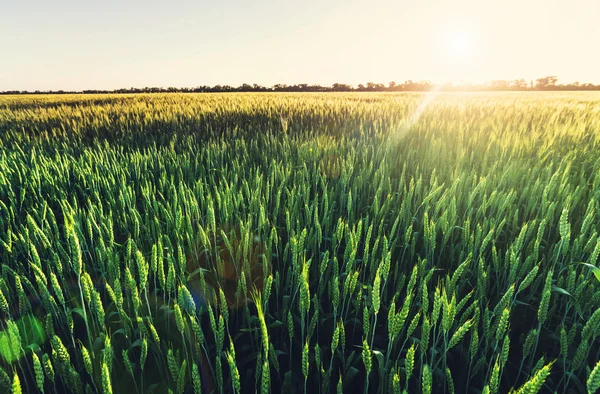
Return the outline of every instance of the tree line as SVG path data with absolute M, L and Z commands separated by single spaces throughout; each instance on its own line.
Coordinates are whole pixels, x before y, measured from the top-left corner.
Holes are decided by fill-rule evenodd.
M 250 85 L 245 83 L 239 86 L 224 85 L 188 87 L 179 88 L 175 87 L 162 88 L 164 87 L 125 88 L 113 90 L 51 91 L 21 91 L 17 90 L 5 91 L 0 91 L 1 94 L 82 94 L 139 93 L 210 93 L 233 92 L 368 92 L 429 91 L 433 90 L 450 91 L 563 91 L 586 90 L 600 90 L 600 85 L 576 82 L 567 84 L 559 84 L 557 76 L 548 76 L 527 82 L 525 79 L 509 80 L 496 80 L 483 84 L 470 84 L 466 83 L 458 84 L 448 83 L 440 85 L 434 84 L 430 81 L 416 81 L 408 80 L 400 84 L 393 81 L 388 84 L 369 82 L 355 86 L 349 84 L 335 83 L 330 86 L 303 84 L 288 85 L 284 84 L 276 84 L 270 87 L 254 84 Z

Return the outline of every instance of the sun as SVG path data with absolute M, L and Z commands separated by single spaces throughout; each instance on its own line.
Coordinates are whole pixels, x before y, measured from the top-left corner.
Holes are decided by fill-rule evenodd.
M 458 52 L 465 52 L 468 47 L 467 38 L 463 35 L 458 35 L 453 38 L 452 44 L 454 50 Z
M 441 79 L 450 82 L 469 82 L 478 59 L 478 38 L 475 30 L 467 27 L 469 26 L 447 26 L 440 29 L 437 43 L 436 56 L 436 65 Z
M 448 37 L 448 46 L 450 50 L 451 54 L 457 57 L 466 57 L 472 55 L 473 40 L 471 36 L 466 32 L 455 32 Z

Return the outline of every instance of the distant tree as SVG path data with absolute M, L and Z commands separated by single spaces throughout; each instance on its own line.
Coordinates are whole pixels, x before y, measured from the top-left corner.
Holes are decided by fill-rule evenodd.
M 558 77 L 554 76 L 549 76 L 541 78 L 540 78 L 536 80 L 536 88 L 542 90 L 550 89 L 551 88 L 555 87 L 557 80 L 558 82 Z
M 415 88 L 415 83 L 411 80 L 406 80 L 401 86 L 401 90 L 414 90 Z
M 133 87 L 110 90 L 56 91 L 22 91 L 18 90 L 6 91 L 0 91 L 0 94 L 66 94 L 70 93 L 103 94 L 116 93 L 120 94 L 145 93 L 192 93 L 231 92 L 262 92 L 266 91 L 285 92 L 313 92 L 380 91 L 430 91 L 434 85 L 429 81 L 419 81 L 407 80 L 402 84 L 398 84 L 393 81 L 386 85 L 379 83 L 369 82 L 365 85 L 359 84 L 356 89 L 351 85 L 340 83 L 335 83 L 331 86 L 311 85 L 305 83 L 293 85 L 279 84 L 267 87 L 256 84 L 249 85 L 245 83 L 238 87 L 233 87 L 229 85 L 217 85 L 213 86 L 201 85 L 196 87 L 182 88 L 170 87 L 166 88 L 156 87 L 149 87 L 137 88 Z M 574 82 L 569 84 L 557 84 L 558 76 L 547 76 L 528 83 L 523 78 L 510 81 L 504 80 L 495 80 L 486 84 L 464 84 L 454 85 L 450 83 L 437 87 L 446 91 L 478 91 L 501 90 L 513 90 L 517 91 L 526 90 L 600 90 L 600 86 L 589 83 Z
M 243 92 L 250 92 L 254 90 L 252 86 L 246 83 L 244 83 L 236 90 Z
M 518 90 L 523 90 L 527 89 L 527 82 L 523 79 L 519 79 L 512 81 L 512 87 Z
M 581 89 L 584 90 L 600 90 L 600 85 L 594 85 L 590 83 L 585 83 L 581 85 Z
M 353 88 L 349 85 L 340 83 L 334 83 L 331 88 L 332 90 L 337 92 L 342 91 L 351 91 L 352 89 Z
M 426 80 L 424 81 L 420 81 L 415 84 L 415 90 L 422 91 L 426 91 L 430 90 L 432 85 L 431 82 L 431 81 Z

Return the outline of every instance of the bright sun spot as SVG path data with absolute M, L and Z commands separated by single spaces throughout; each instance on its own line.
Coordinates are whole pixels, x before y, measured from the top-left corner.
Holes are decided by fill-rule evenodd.
M 453 44 L 454 44 L 454 48 L 458 51 L 464 51 L 467 47 L 467 43 L 464 37 L 459 36 L 455 38 Z
M 456 33 L 450 38 L 450 42 L 449 44 L 451 48 L 455 53 L 456 56 L 465 56 L 469 54 L 471 45 L 470 38 L 466 33 Z
M 477 60 L 478 56 L 476 31 L 466 26 L 448 26 L 440 29 L 437 54 L 439 71 L 438 72 L 443 80 L 455 82 L 468 81 Z

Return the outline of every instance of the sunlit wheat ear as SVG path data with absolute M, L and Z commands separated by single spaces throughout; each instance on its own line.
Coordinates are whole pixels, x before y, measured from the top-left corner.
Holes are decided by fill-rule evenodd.
M 516 392 L 522 394 L 528 393 L 536 394 L 539 392 L 550 373 L 553 365 L 553 362 L 544 366 L 528 381 Z
M 270 373 L 268 360 L 265 360 L 262 366 L 261 388 L 261 392 L 262 394 L 266 394 L 270 392 Z
M 362 347 L 363 345 L 362 356 L 363 362 L 367 375 L 367 377 L 370 373 L 372 368 L 372 354 L 368 344 L 365 339 L 363 342 Z
M 55 381 L 55 375 L 53 365 L 51 361 L 49 356 L 45 353 L 42 359 L 43 367 L 45 376 L 52 382 L 54 383 Z
M 33 365 L 35 377 L 36 384 L 39 390 L 43 393 L 44 391 L 44 384 L 45 378 L 41 362 L 39 358 L 35 352 L 33 352 L 32 355 Z
M 12 385 L 12 393 L 15 394 L 22 394 L 22 390 L 20 380 L 18 375 L 16 371 L 14 374 Z
M 586 383 L 588 392 L 591 393 L 595 393 L 600 387 L 600 361 L 598 362 L 597 362 L 593 369 L 590 373 Z
M 431 394 L 432 390 L 432 374 L 429 366 L 426 364 L 423 369 L 421 386 L 423 394 Z
M 109 370 L 107 364 L 103 361 L 101 365 L 101 373 L 102 383 L 103 393 L 106 394 L 113 394 L 111 380 Z

